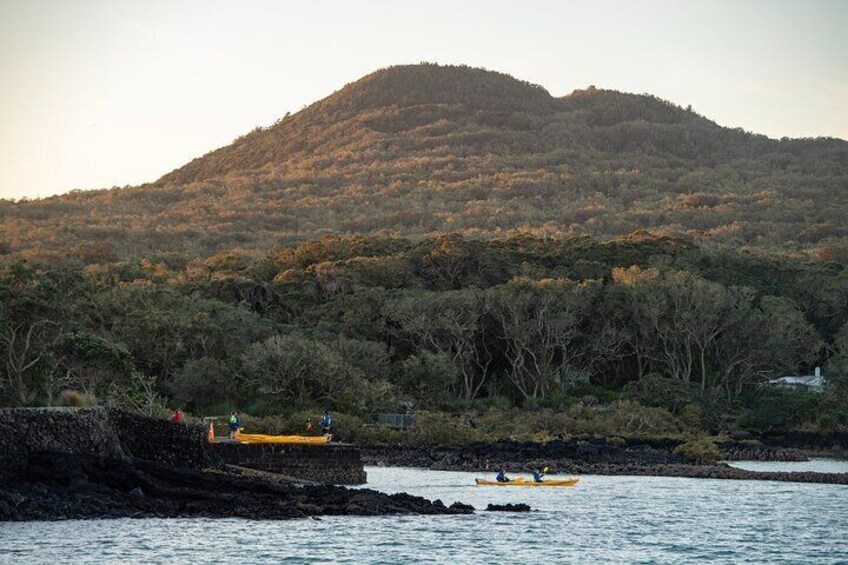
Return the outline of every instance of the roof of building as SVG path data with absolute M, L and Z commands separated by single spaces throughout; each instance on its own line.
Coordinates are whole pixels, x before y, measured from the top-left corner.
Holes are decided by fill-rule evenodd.
M 769 383 L 778 384 L 787 384 L 809 386 L 822 386 L 824 381 L 823 376 L 809 375 L 804 376 L 786 376 L 768 381 Z

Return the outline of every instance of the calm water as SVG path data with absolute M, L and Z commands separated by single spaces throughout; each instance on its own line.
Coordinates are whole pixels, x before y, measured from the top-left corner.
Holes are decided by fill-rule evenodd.
M 477 512 L 472 516 L 344 517 L 294 521 L 202 520 L 131 520 L 0 524 L 0 563 L 18 564 L 37 563 L 323 563 L 518 563 L 522 564 L 591 563 L 848 563 L 848 487 L 793 483 L 630 477 L 582 476 L 578 487 L 545 489 L 473 487 L 474 474 L 389 468 L 368 468 L 369 486 L 387 492 L 403 491 L 450 503 L 458 499 L 482 510 L 488 503 L 525 502 L 538 511 L 527 514 Z M 824 462 L 835 472 L 848 472 L 848 462 Z

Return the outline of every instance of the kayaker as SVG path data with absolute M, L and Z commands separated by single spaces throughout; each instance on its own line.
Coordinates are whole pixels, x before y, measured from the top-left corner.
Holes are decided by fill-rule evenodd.
M 505 474 L 505 473 L 504 469 L 500 469 L 496 476 L 496 480 L 499 482 L 509 482 L 510 480 Z
M 543 468 L 545 469 L 540 470 L 536 470 L 532 471 L 532 475 L 534 480 L 534 482 L 539 483 L 543 482 L 545 474 L 545 473 L 548 469 L 548 467 Z
M 228 422 L 229 432 L 229 438 L 235 440 L 240 428 L 240 419 L 237 411 L 233 411 L 230 417 Z

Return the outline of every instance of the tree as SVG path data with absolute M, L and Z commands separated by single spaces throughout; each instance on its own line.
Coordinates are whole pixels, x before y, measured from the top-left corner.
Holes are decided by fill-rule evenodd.
M 249 345 L 270 335 L 271 326 L 245 305 L 234 305 L 192 294 L 184 295 L 174 288 L 144 285 L 115 288 L 103 295 L 99 310 L 102 322 L 114 340 L 125 344 L 136 360 L 136 364 L 144 373 L 158 376 L 167 383 L 187 361 L 204 357 L 214 357 L 225 361 L 237 359 Z
M 468 240 L 457 234 L 448 234 L 422 244 L 421 253 L 413 258 L 414 271 L 425 281 L 428 288 L 439 290 L 455 290 L 470 286 L 484 287 L 505 282 L 509 277 L 507 265 L 490 247 L 478 241 Z
M 359 377 L 340 355 L 325 344 L 299 335 L 278 335 L 252 345 L 243 355 L 242 359 L 245 371 L 245 378 L 255 386 L 256 392 L 271 395 L 280 400 L 296 400 L 334 403 L 338 400 L 343 389 L 354 379 Z
M 489 378 L 493 357 L 485 330 L 486 325 L 487 305 L 482 292 L 472 289 L 439 293 L 422 293 L 387 302 L 383 310 L 388 325 L 396 328 L 395 333 L 399 339 L 409 341 L 416 349 L 440 354 L 451 359 L 462 376 L 460 395 L 466 399 L 476 398 Z
M 848 322 L 840 328 L 835 337 L 833 345 L 833 354 L 829 359 L 826 368 L 827 380 L 828 386 L 832 386 L 838 390 L 843 390 L 848 388 Z
M 544 398 L 554 385 L 567 386 L 567 374 L 580 353 L 575 346 L 581 315 L 582 299 L 575 283 L 567 280 L 552 280 L 534 281 L 519 279 L 511 283 L 491 290 L 488 295 L 487 305 L 498 322 L 498 337 L 503 345 L 503 351 L 509 365 L 507 373 L 509 379 L 525 400 L 539 397 Z
M 53 352 L 57 340 L 65 329 L 85 321 L 85 315 L 76 311 L 77 300 L 84 301 L 86 297 L 80 278 L 76 273 L 64 270 L 31 265 L 19 262 L 8 265 L 0 271 L 0 355 L 2 359 L 3 377 L 0 381 L 0 390 L 9 402 L 17 404 L 29 404 L 35 402 L 42 393 L 46 382 L 55 369 L 56 358 Z
M 727 288 L 717 283 L 710 282 L 684 271 L 660 271 L 653 269 L 643 271 L 634 266 L 629 269 L 614 269 L 613 278 L 618 284 L 626 285 L 630 291 L 628 301 L 635 330 L 632 336 L 638 354 L 650 360 L 665 374 L 685 382 L 696 376 L 703 390 L 707 387 L 710 370 L 709 358 L 717 340 L 734 322 L 738 316 L 745 316 L 755 296 L 753 290 L 742 288 Z
M 804 364 L 813 360 L 820 351 L 823 344 L 815 329 L 805 318 L 803 314 L 790 299 L 766 296 L 761 298 L 758 305 L 749 307 L 743 314 L 735 316 L 733 324 L 716 340 L 716 363 L 721 386 L 725 389 L 729 400 L 735 400 L 746 387 L 769 376 L 773 377 L 783 373 L 793 374 Z
M 48 389 L 48 399 L 52 401 L 53 394 L 58 386 L 69 386 L 80 389 L 91 397 L 106 396 L 113 391 L 127 391 L 134 383 L 134 377 L 137 373 L 132 357 L 125 347 L 99 335 L 83 330 L 79 330 L 62 335 L 57 346 L 57 351 L 61 356 L 60 373 L 55 375 L 56 379 Z

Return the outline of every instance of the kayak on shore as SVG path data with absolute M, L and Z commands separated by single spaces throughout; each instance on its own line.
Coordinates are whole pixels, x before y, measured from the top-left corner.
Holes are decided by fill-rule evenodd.
M 248 434 L 240 433 L 235 437 L 239 442 L 247 444 L 284 444 L 307 445 L 324 445 L 329 443 L 330 437 L 326 435 L 320 436 L 306 436 L 292 435 L 284 436 L 280 435 Z
M 515 486 L 538 487 L 568 487 L 576 485 L 580 478 L 556 479 L 549 479 L 538 482 L 522 477 L 518 477 L 509 481 L 501 482 L 495 480 L 479 479 L 475 479 L 477 486 Z

